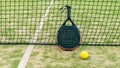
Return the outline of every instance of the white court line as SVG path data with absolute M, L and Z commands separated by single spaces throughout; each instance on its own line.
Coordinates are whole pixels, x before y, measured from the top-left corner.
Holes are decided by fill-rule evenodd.
M 30 42 L 31 43 L 35 43 L 37 40 L 39 33 L 43 26 L 44 22 L 45 21 L 48 14 L 49 14 L 50 8 L 54 0 L 51 0 L 50 4 L 47 9 L 44 15 L 42 16 L 41 21 L 37 28 L 35 33 L 34 36 Z M 31 54 L 34 47 L 34 45 L 29 45 L 24 54 L 17 68 L 25 68 L 29 58 Z

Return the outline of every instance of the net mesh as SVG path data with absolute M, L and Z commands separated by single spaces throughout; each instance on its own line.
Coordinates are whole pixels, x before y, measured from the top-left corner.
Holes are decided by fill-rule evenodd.
M 56 34 L 61 25 L 64 21 L 66 17 L 66 12 L 65 10 L 62 14 L 59 9 L 65 5 L 69 5 L 72 7 L 71 12 L 71 17 L 81 32 L 82 38 L 82 44 L 88 45 L 89 44 L 102 44 L 109 45 L 107 44 L 114 45 L 120 45 L 120 0 L 0 0 L 0 44 L 27 44 L 31 43 L 36 44 L 56 44 L 55 38 L 56 40 Z

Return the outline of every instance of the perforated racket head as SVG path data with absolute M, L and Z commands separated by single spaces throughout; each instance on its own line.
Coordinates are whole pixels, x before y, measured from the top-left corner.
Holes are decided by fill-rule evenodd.
M 80 40 L 80 35 L 79 31 L 76 26 L 72 20 L 70 16 L 71 16 L 71 6 L 67 6 L 66 4 L 67 12 L 67 18 L 62 25 L 59 30 L 57 36 L 57 41 L 60 48 L 64 50 L 73 50 L 78 47 Z M 73 25 L 69 26 L 66 26 L 67 21 L 71 21 L 69 22 Z
M 64 50 L 73 50 L 77 48 L 80 42 L 80 33 L 76 26 L 73 25 L 71 26 L 62 25 L 59 30 L 57 36 L 57 40 L 59 47 L 63 49 Z

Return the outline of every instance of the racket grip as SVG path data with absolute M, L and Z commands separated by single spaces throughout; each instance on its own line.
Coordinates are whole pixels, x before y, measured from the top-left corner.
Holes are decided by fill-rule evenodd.
M 71 14 L 71 6 L 66 5 L 67 9 L 67 17 L 70 18 Z

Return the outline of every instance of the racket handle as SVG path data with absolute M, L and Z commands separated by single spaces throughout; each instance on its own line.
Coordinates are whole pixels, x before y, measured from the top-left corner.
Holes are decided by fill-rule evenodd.
M 66 5 L 67 9 L 67 18 L 70 18 L 71 14 L 71 6 Z

